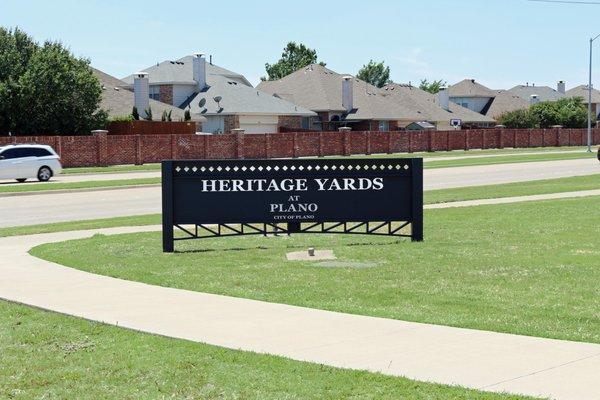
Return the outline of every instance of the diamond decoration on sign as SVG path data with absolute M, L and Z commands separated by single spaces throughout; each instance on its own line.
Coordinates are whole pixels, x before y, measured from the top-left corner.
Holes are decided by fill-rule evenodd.
M 268 165 L 266 168 L 267 171 L 270 171 L 271 169 L 270 165 L 269 167 Z
M 385 166 L 384 165 L 380 165 L 380 169 L 383 170 L 385 169 Z
M 393 169 L 393 166 L 392 165 L 388 165 L 388 169 L 391 170 Z
M 339 168 L 340 170 L 344 170 L 345 168 L 342 164 Z
M 192 169 L 193 172 L 197 172 L 198 169 L 195 165 Z
M 308 171 L 311 171 L 312 170 L 312 166 L 309 165 L 307 168 Z
M 231 169 L 228 165 L 225 169 L 228 173 Z
M 244 166 L 240 169 L 245 172 L 247 169 L 247 168 L 248 167 Z
M 217 171 L 221 172 L 222 171 L 222 167 L 220 165 L 218 168 L 217 166 Z
M 398 170 L 400 170 L 402 168 L 401 165 L 397 165 L 394 167 Z
M 174 169 L 178 172 L 182 171 L 181 170 L 181 169 L 179 166 Z
M 239 167 L 236 166 L 232 169 L 236 172 L 239 170 Z
M 360 164 L 359 166 L 358 164 L 355 168 L 357 169 L 355 170 L 360 170 L 361 168 Z
M 262 165 L 261 167 L 260 165 L 258 168 L 259 171 L 262 171 L 263 169 Z
M 296 167 L 292 165 L 290 168 L 293 172 L 296 168 Z
M 214 170 L 214 169 L 212 166 L 207 169 L 211 172 L 215 171 Z
M 300 171 L 304 170 L 304 167 L 303 166 L 299 166 L 298 168 Z
M 256 168 L 253 166 L 252 166 L 249 168 L 252 172 L 255 171 Z
M 319 171 L 321 168 L 318 164 L 315 168 L 315 170 Z
M 276 165 L 274 168 L 275 171 L 278 171 L 279 169 L 278 165 L 277 167 Z
M 376 165 L 372 165 L 371 169 L 375 170 L 376 168 L 377 170 L 377 166 Z
M 200 168 L 201 172 L 205 172 L 206 170 L 206 168 L 204 167 L 202 167 Z
M 188 172 L 189 171 L 189 167 L 186 166 L 184 169 L 185 172 Z
M 409 168 L 408 164 L 404 166 L 404 169 L 406 170 L 410 169 Z
M 326 164 L 323 168 L 324 170 L 328 170 L 329 168 Z
M 332 170 L 336 170 L 337 168 L 335 165 L 331 167 Z
M 363 169 L 364 168 L 366 170 L 370 169 L 369 168 L 369 166 L 368 165 L 364 165 Z
M 288 167 L 287 166 L 283 166 L 282 169 L 285 171 L 287 171 Z
M 350 164 L 348 167 L 348 170 L 352 170 L 353 168 L 352 164 L 351 166 Z

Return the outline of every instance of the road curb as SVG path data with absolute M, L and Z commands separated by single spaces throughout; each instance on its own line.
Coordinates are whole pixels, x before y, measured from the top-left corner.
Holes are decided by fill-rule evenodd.
M 12 192 L 0 193 L 0 198 L 4 197 L 27 196 L 53 194 L 71 193 L 86 192 L 103 191 L 110 190 L 120 190 L 140 188 L 155 187 L 160 187 L 162 184 L 142 184 L 140 185 L 109 186 L 103 187 L 84 188 L 68 189 L 44 190 L 31 191 L 19 192 Z

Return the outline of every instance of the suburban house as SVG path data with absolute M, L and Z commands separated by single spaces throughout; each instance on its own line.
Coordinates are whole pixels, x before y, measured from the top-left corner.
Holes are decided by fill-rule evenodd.
M 466 79 L 448 87 L 448 93 L 450 101 L 463 107 L 478 113 L 485 115 L 485 110 L 491 103 L 495 95 L 494 91 L 475 81 L 475 79 Z
M 534 84 L 518 85 L 508 90 L 531 104 L 535 104 L 539 102 L 556 101 L 562 98 L 566 97 L 565 86 L 565 81 L 559 81 L 557 85 L 557 89 L 554 89 L 548 86 L 537 86 Z
M 275 81 L 265 81 L 258 84 L 259 89 L 314 111 L 318 116 L 311 118 L 309 125 L 302 127 L 314 130 L 335 130 L 342 125 L 358 131 L 392 131 L 411 123 L 426 120 L 426 114 L 420 110 L 417 103 L 409 99 L 403 99 L 399 101 L 384 91 L 366 82 L 349 75 L 339 74 L 319 64 L 312 64 Z
M 580 85 L 567 91 L 566 92 L 566 97 L 572 98 L 579 97 L 583 98 L 583 101 L 587 108 L 589 100 L 589 96 L 588 85 Z M 592 87 L 592 98 L 591 96 L 592 111 L 598 120 L 600 116 L 600 91 Z
M 148 97 L 170 104 L 184 110 L 189 110 L 193 118 L 204 117 L 203 132 L 214 133 L 230 133 L 234 129 L 242 129 L 247 133 L 276 133 L 282 128 L 298 129 L 308 124 L 308 118 L 315 116 L 313 112 L 290 102 L 255 89 L 244 76 L 209 63 L 202 54 L 194 54 L 175 61 L 164 61 L 142 71 L 141 75 L 146 74 L 149 84 Z M 135 87 L 135 81 L 140 73 L 123 78 L 129 88 Z
M 505 90 L 494 90 L 494 97 L 489 106 L 485 111 L 485 115 L 497 121 L 502 114 L 522 109 L 529 109 L 530 103 L 512 92 Z
M 527 109 L 530 105 L 530 100 L 525 100 L 518 94 L 512 91 L 500 90 L 493 90 L 475 81 L 475 79 L 466 79 L 448 88 L 451 103 L 457 104 L 468 109 L 486 116 L 490 119 L 497 121 L 502 114 L 520 109 Z
M 430 123 L 434 125 L 437 130 L 443 130 L 454 129 L 451 123 L 454 120 L 460 120 L 461 126 L 469 128 L 484 127 L 488 127 L 496 125 L 494 119 L 470 110 L 455 103 L 449 101 L 448 90 L 444 88 L 437 94 L 433 94 L 423 90 L 410 84 L 404 84 L 390 83 L 383 87 L 382 91 L 394 98 L 400 100 L 409 100 L 415 103 L 423 116 L 422 122 Z M 409 124 L 405 129 L 425 129 L 426 124 Z
M 118 79 L 97 69 L 92 68 L 94 74 L 98 79 L 102 88 L 102 96 L 100 108 L 106 110 L 111 118 L 123 117 L 131 115 L 135 102 L 135 94 L 124 88 L 125 83 Z M 171 113 L 171 117 L 173 121 L 178 121 L 184 119 L 184 111 L 171 105 L 153 99 L 149 99 L 148 105 L 151 109 L 155 120 L 160 118 L 163 112 Z M 206 120 L 202 117 L 196 119 L 196 122 L 202 122 Z

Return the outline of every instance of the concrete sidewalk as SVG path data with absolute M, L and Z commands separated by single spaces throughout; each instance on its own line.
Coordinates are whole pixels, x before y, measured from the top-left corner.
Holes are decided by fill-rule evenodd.
M 0 298 L 136 330 L 232 348 L 272 354 L 340 367 L 373 371 L 420 380 L 458 385 L 490 391 L 502 391 L 563 399 L 600 399 L 600 345 L 521 336 L 346 314 L 155 286 L 97 275 L 65 267 L 30 256 L 27 251 L 38 244 L 88 237 L 96 233 L 111 234 L 148 231 L 158 229 L 151 227 L 117 228 L 0 238 Z

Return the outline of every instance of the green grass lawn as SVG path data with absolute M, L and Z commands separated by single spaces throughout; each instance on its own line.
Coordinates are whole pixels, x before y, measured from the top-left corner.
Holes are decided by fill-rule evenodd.
M 585 176 L 553 179 L 495 185 L 425 191 L 424 196 L 424 203 L 428 204 L 467 200 L 494 198 L 518 196 L 586 190 L 600 189 L 600 174 Z M 0 237 L 62 231 L 105 228 L 123 226 L 134 226 L 160 224 L 162 219 L 159 214 L 111 218 L 92 220 L 63 222 L 39 225 L 16 227 L 0 228 Z
M 470 200 L 532 195 L 541 194 L 558 193 L 576 191 L 600 189 L 600 174 L 593 175 L 530 181 L 502 184 L 446 189 L 430 190 L 424 192 L 424 200 L 425 204 Z
M 600 196 L 583 198 L 425 211 L 425 242 L 416 243 L 384 237 L 325 235 L 299 235 L 273 238 L 253 237 L 210 239 L 177 243 L 178 254 L 162 254 L 160 232 L 109 236 L 98 235 L 92 238 L 39 246 L 32 250 L 32 254 L 61 264 L 95 273 L 159 285 L 351 313 L 526 335 L 600 343 L 600 241 Z M 309 247 L 334 250 L 339 263 L 285 262 L 285 253 Z
M 160 163 L 148 163 L 150 164 L 136 165 L 121 165 L 102 167 L 78 167 L 64 168 L 62 172 L 64 174 L 88 174 L 105 173 L 128 172 L 156 171 L 161 169 Z
M 213 346 L 146 334 L 0 301 L 0 398 L 9 399 L 258 399 L 450 399 L 523 399 L 527 397 L 487 393 L 455 387 L 420 382 L 366 372 L 346 370 L 248 352 L 230 350 Z
M 484 165 L 521 163 L 528 162 L 554 161 L 580 159 L 596 158 L 596 153 L 579 152 L 577 153 L 556 153 L 549 152 L 540 154 L 514 155 L 483 157 L 465 157 L 461 159 L 447 160 L 439 159 L 441 160 L 428 161 L 424 163 L 424 168 L 426 169 Z
M 61 182 L 37 183 L 38 182 L 10 185 L 0 185 L 0 193 L 13 193 L 36 192 L 59 190 L 69 190 L 86 189 L 103 188 L 127 186 L 148 185 L 155 185 L 161 183 L 161 178 L 140 178 L 136 179 L 102 180 L 93 181 L 71 182 L 59 183 Z

